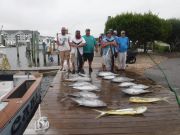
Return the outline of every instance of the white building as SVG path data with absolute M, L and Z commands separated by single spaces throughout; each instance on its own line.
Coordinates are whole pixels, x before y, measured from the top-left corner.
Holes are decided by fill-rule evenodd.
M 15 43 L 18 42 L 18 44 L 22 45 L 26 45 L 27 43 L 31 41 L 32 35 L 32 31 L 30 30 L 3 30 L 2 33 L 5 41 L 5 45 L 13 46 L 17 44 Z M 37 31 L 34 32 L 36 32 L 40 35 L 41 34 Z

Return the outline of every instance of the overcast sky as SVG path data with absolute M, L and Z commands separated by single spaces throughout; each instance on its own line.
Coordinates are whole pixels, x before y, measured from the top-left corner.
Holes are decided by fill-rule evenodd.
M 24 29 L 37 30 L 43 35 L 49 35 L 54 36 L 59 31 L 62 26 L 66 26 L 73 35 L 74 31 L 78 29 L 82 31 L 83 35 L 85 28 L 90 28 L 93 35 L 97 36 L 104 31 L 104 25 L 106 21 L 108 16 L 114 16 L 121 13 L 126 12 L 131 12 L 142 13 L 146 12 L 151 11 L 156 14 L 163 18 L 180 18 L 180 0 L 0 0 L 0 25 L 4 25 L 4 29 Z

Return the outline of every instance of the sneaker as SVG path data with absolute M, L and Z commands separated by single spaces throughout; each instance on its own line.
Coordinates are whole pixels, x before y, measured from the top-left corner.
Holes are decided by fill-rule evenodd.
M 73 69 L 72 74 L 75 74 L 75 70 L 74 71 Z
M 68 69 L 68 73 L 71 73 L 71 71 L 72 70 Z
M 80 72 L 81 74 L 85 74 L 85 73 L 84 69 L 81 69 Z
M 60 70 L 61 72 L 63 69 L 63 67 L 61 67 Z

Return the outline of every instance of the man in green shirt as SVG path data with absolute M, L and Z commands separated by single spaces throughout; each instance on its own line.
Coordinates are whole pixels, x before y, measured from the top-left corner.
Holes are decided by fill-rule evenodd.
M 86 35 L 83 36 L 84 40 L 85 38 L 86 44 L 83 48 L 84 55 L 83 53 L 84 62 L 88 60 L 89 68 L 89 73 L 91 73 L 93 71 L 91 66 L 92 64 L 93 59 L 94 55 L 94 48 L 96 48 L 96 53 L 98 50 L 98 46 L 96 40 L 93 36 L 90 35 L 90 29 L 86 29 Z

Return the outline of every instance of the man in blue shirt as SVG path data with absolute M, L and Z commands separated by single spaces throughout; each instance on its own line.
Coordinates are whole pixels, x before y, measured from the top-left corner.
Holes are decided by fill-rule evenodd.
M 126 66 L 126 60 L 127 50 L 129 46 L 129 38 L 125 36 L 125 31 L 123 31 L 125 30 L 121 31 L 121 36 L 117 38 L 118 50 L 118 54 L 120 66 L 120 68 L 119 66 L 120 70 L 125 70 Z

